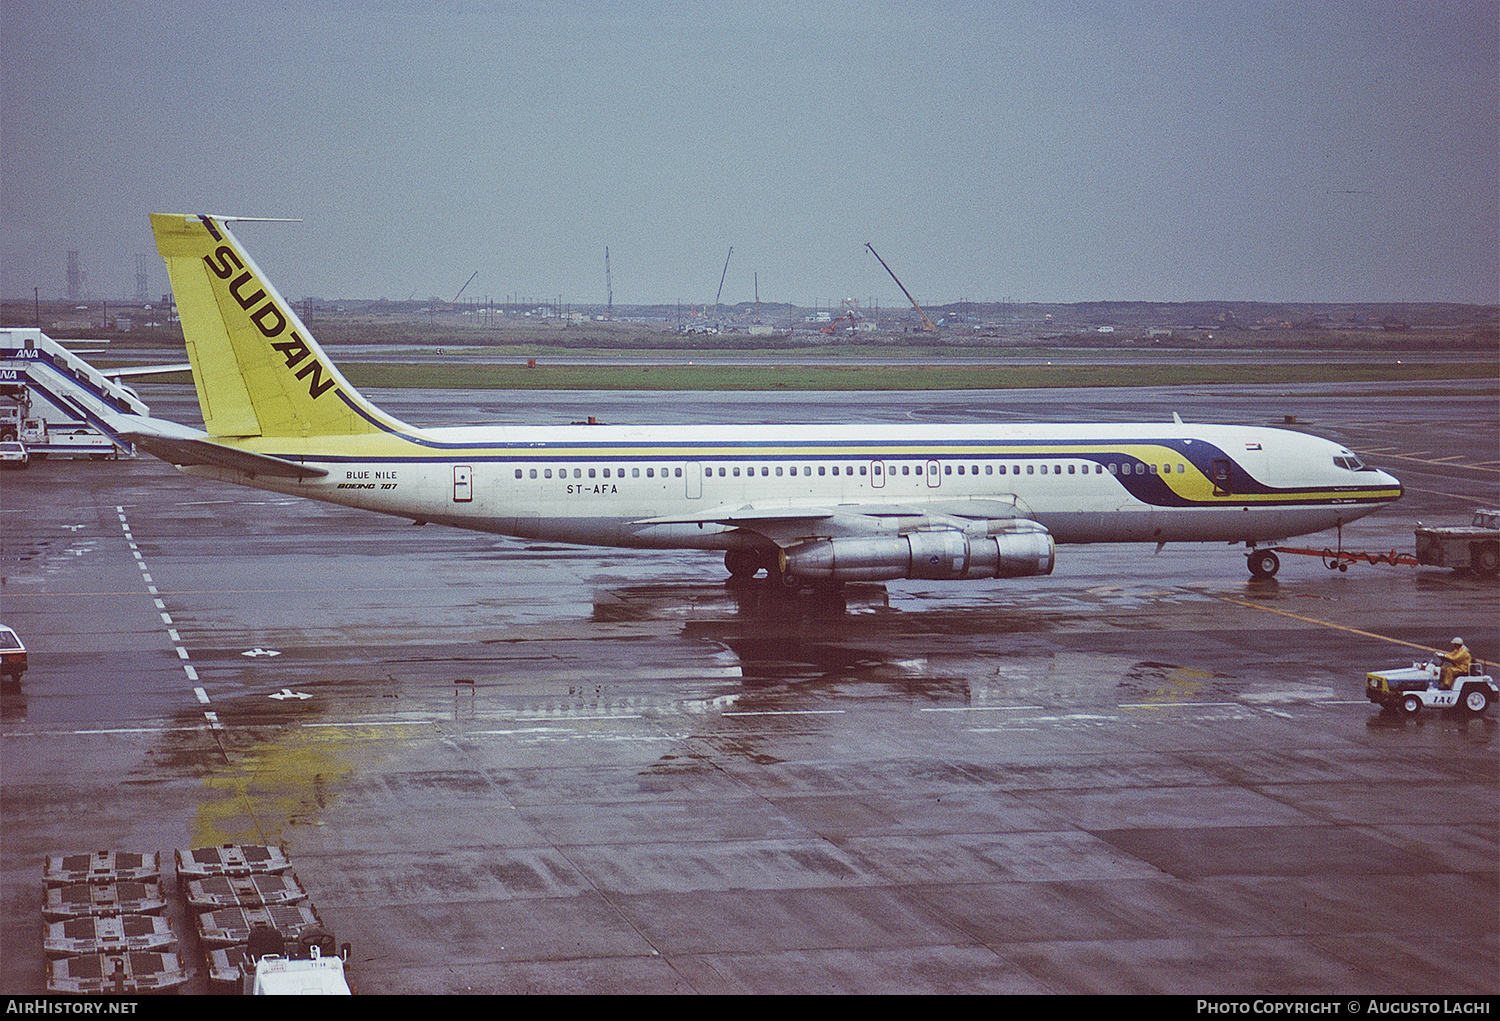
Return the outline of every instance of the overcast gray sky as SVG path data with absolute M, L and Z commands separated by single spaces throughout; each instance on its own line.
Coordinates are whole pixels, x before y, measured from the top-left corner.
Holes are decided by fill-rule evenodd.
M 450 297 L 478 270 L 464 296 L 605 301 L 604 248 L 609 247 L 616 303 L 713 302 L 727 250 L 733 245 L 723 301 L 761 300 L 827 304 L 849 296 L 900 307 L 905 301 L 863 244 L 870 241 L 924 305 L 960 300 L 1500 301 L 1500 5 L 1494 0 L 1227 2 L 742 2 L 409 2 L 378 0 L 84 2 L 6 0 L 0 12 L 0 293 L 62 295 L 68 249 L 76 249 L 98 298 L 135 294 L 135 254 L 148 253 L 151 292 L 167 289 L 146 216 L 154 211 L 302 218 L 299 224 L 240 225 L 235 231 L 286 297 Z

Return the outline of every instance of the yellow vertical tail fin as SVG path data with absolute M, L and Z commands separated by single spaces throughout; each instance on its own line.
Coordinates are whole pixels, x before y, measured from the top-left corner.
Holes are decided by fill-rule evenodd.
M 151 214 L 153 234 L 168 268 L 207 433 L 223 437 L 294 437 L 358 435 L 406 428 L 365 400 L 337 370 L 299 318 L 246 253 L 227 227 L 228 218 L 203 215 Z

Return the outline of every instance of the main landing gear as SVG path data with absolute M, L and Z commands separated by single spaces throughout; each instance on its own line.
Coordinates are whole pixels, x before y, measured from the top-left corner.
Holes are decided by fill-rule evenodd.
M 763 570 L 766 574 L 766 585 L 770 591 L 786 594 L 794 594 L 806 586 L 818 591 L 836 592 L 842 587 L 840 582 L 820 583 L 809 583 L 783 571 L 776 551 L 755 549 L 732 549 L 725 552 L 725 565 L 730 574 L 729 585 L 741 585 L 747 583 Z
M 770 570 L 774 569 L 776 562 L 774 558 L 758 550 L 748 549 L 731 549 L 725 552 L 724 563 L 733 581 L 740 582 L 745 581 L 753 577 L 762 569 Z
M 1275 552 L 1269 549 L 1252 549 L 1246 555 L 1248 569 L 1253 580 L 1271 580 L 1279 570 L 1280 562 L 1279 558 Z

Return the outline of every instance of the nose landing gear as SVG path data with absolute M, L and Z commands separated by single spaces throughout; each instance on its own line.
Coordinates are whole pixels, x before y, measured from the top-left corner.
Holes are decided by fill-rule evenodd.
M 1269 549 L 1252 549 L 1246 555 L 1249 572 L 1253 580 L 1268 580 L 1273 578 L 1279 570 L 1280 562 L 1279 558 L 1275 552 Z

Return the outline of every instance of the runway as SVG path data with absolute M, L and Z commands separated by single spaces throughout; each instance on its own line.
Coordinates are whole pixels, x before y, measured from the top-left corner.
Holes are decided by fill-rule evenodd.
M 546 546 L 426 526 L 189 478 L 145 455 L 116 463 L 49 461 L 0 478 L 0 615 L 31 647 L 30 671 L 0 704 L 4 993 L 35 994 L 46 988 L 39 934 L 43 855 L 104 848 L 166 850 L 232 842 L 283 844 L 337 939 L 353 944 L 352 983 L 364 993 L 1326 993 L 1493 994 L 1500 990 L 1500 712 L 1384 718 L 1362 696 L 1365 670 L 1411 662 L 1460 633 L 1479 659 L 1500 662 L 1500 599 L 1494 582 L 1432 569 L 1357 565 L 1345 573 L 1288 555 L 1275 582 L 1250 582 L 1241 551 L 1224 546 L 1060 546 L 1053 576 L 1009 582 L 849 585 L 840 604 L 726 585 L 719 557 Z M 1404 500 L 1344 530 L 1347 549 L 1410 549 L 1415 521 L 1456 522 L 1500 501 L 1500 428 L 1491 398 L 1440 400 L 1370 384 L 1326 396 L 1322 387 L 869 394 L 574 394 L 392 390 L 368 395 L 412 423 L 614 421 L 1119 421 L 1158 418 L 1295 426 L 1338 439 L 1407 485 Z M 187 387 L 141 387 L 155 415 L 197 421 Z

